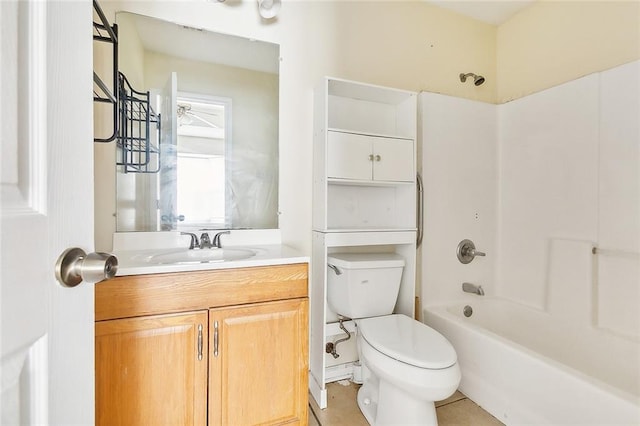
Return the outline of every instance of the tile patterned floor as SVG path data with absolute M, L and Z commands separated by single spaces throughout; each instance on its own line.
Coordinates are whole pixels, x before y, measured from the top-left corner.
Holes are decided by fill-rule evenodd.
M 357 406 L 356 395 L 359 386 L 352 383 L 345 385 L 336 382 L 327 385 L 328 406 L 325 410 L 320 409 L 311 396 L 309 396 L 309 426 L 369 426 Z M 436 403 L 436 410 L 439 426 L 504 426 L 503 424 L 457 390 L 450 398 Z

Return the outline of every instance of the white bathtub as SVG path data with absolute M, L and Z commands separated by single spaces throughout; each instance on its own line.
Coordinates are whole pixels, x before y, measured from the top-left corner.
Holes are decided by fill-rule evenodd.
M 573 325 L 568 320 L 555 318 L 544 312 L 498 298 L 479 297 L 472 302 L 442 307 L 426 307 L 424 314 L 425 322 L 443 334 L 453 345 L 457 353 L 462 372 L 460 391 L 507 425 L 531 424 L 540 425 L 640 425 L 640 346 L 639 342 L 590 327 Z M 474 313 L 468 318 L 463 315 L 463 307 L 468 304 Z

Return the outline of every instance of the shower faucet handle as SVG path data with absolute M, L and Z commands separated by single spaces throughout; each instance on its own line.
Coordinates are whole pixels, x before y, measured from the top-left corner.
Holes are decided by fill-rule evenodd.
M 469 254 L 475 257 L 476 256 L 486 256 L 486 253 L 478 251 L 474 249 L 470 249 L 472 250 L 469 250 Z
M 471 240 L 466 239 L 461 241 L 458 245 L 457 250 L 457 257 L 460 262 L 464 264 L 468 264 L 477 256 L 486 256 L 486 253 L 477 251 L 475 245 Z

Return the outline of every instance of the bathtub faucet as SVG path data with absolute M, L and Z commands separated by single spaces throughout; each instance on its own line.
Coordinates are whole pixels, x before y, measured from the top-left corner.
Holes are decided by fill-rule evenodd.
M 472 293 L 482 296 L 484 296 L 484 290 L 483 290 L 481 285 L 477 285 L 467 282 L 462 283 L 462 288 L 463 292 Z

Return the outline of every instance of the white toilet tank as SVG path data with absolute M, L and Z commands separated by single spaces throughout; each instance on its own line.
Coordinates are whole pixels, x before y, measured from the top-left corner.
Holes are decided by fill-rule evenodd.
M 350 318 L 361 318 L 387 315 L 392 313 L 398 296 L 403 268 L 405 264 L 404 258 L 394 253 L 336 253 L 328 255 L 328 283 L 327 294 L 328 304 L 335 313 Z

